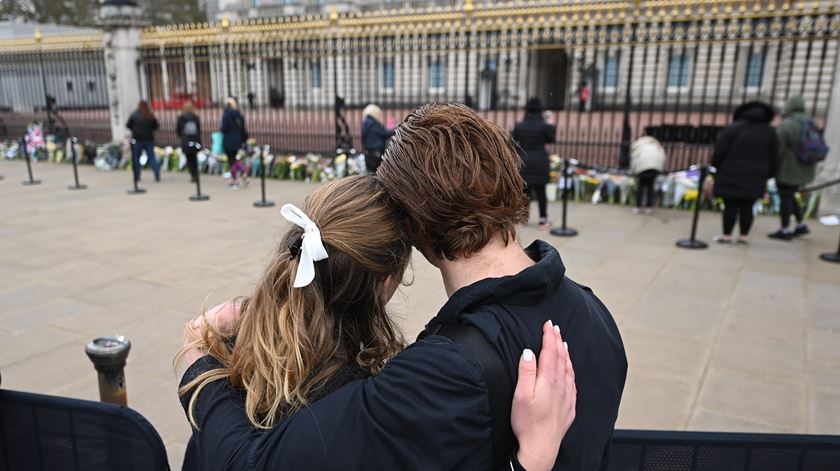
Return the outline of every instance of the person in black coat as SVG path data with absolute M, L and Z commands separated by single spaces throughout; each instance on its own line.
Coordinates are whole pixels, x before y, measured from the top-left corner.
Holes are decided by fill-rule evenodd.
M 716 238 L 719 243 L 732 243 L 731 236 L 737 219 L 740 219 L 738 244 L 746 244 L 753 219 L 753 206 L 756 200 L 762 197 L 766 190 L 766 181 L 773 175 L 779 147 L 775 131 L 770 124 L 775 114 L 771 106 L 761 102 L 755 101 L 740 105 L 735 111 L 732 123 L 723 130 L 716 143 L 714 151 L 713 164 L 717 169 L 714 186 L 714 195 L 724 199 L 723 226 L 723 235 Z
M 368 172 L 374 175 L 382 161 L 382 156 L 385 150 L 387 140 L 394 135 L 394 131 L 386 128 L 381 124 L 381 109 L 376 105 L 370 103 L 363 111 L 363 119 L 361 135 L 365 158 L 365 164 Z
M 547 123 L 542 115 L 543 107 L 540 99 L 535 97 L 529 99 L 525 108 L 526 113 L 523 120 L 516 124 L 512 132 L 513 138 L 520 148 L 520 155 L 523 161 L 522 175 L 526 183 L 525 194 L 529 200 L 536 196 L 539 209 L 539 224 L 541 229 L 549 228 L 551 224 L 547 216 L 547 208 L 546 185 L 549 181 L 549 157 L 544 145 L 555 142 L 556 127 Z
M 186 155 L 188 169 L 191 176 L 191 182 L 195 183 L 198 172 L 198 168 L 197 155 L 201 147 L 201 135 L 200 119 L 194 112 L 194 105 L 189 101 L 182 106 L 182 114 L 178 117 L 176 127 L 176 133 L 180 141 L 182 152 Z
M 132 133 L 131 149 L 132 151 L 132 168 L 135 182 L 140 182 L 141 171 L 140 156 L 142 152 L 146 153 L 149 163 L 152 168 L 156 181 L 160 183 L 160 168 L 154 152 L 155 143 L 154 136 L 154 132 L 159 128 L 159 124 L 146 101 L 140 101 L 138 104 L 138 109 L 131 114 L 126 126 Z
M 227 157 L 230 168 L 231 178 L 230 189 L 238 189 L 237 174 L 241 174 L 246 185 L 248 182 L 247 175 L 243 163 L 237 157 L 239 151 L 247 141 L 249 137 L 245 125 L 245 119 L 238 109 L 236 100 L 231 97 L 226 100 L 226 106 L 222 118 L 220 130 L 223 135 L 222 143 Z

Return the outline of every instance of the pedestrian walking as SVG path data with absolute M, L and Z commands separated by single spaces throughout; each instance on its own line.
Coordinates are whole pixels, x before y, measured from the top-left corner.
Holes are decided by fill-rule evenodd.
M 369 104 L 363 111 L 363 119 L 361 135 L 365 158 L 365 163 L 368 173 L 375 174 L 382 161 L 382 157 L 388 139 L 394 135 L 394 130 L 385 128 L 381 121 L 381 110 L 376 104 Z
M 159 128 L 159 124 L 146 101 L 142 100 L 138 104 L 138 108 L 130 116 L 126 126 L 132 133 L 131 147 L 132 157 L 132 167 L 135 183 L 140 181 L 142 166 L 140 160 L 140 153 L 145 152 L 149 163 L 153 171 L 156 182 L 160 182 L 160 169 L 159 164 L 156 158 L 154 149 L 155 145 L 154 133 Z
M 770 105 L 756 101 L 740 105 L 735 111 L 732 123 L 723 130 L 715 145 L 713 163 L 717 170 L 714 185 L 714 195 L 723 198 L 724 203 L 723 220 L 723 234 L 715 238 L 716 242 L 725 244 L 732 243 L 732 234 L 737 220 L 739 224 L 739 236 L 736 243 L 746 244 L 754 216 L 753 209 L 755 202 L 765 194 L 767 181 L 773 174 L 779 151 L 779 145 L 775 130 L 770 125 L 775 113 Z
M 239 152 L 248 139 L 248 134 L 245 125 L 245 119 L 238 109 L 236 100 L 231 97 L 226 100 L 226 106 L 222 118 L 221 126 L 220 130 L 223 136 L 222 144 L 229 163 L 231 176 L 231 181 L 229 188 L 233 190 L 239 189 L 237 178 L 238 173 L 242 176 L 243 182 L 246 186 L 248 183 L 248 178 L 242 161 L 238 159 Z
M 647 215 L 651 213 L 656 201 L 655 182 L 660 173 L 664 172 L 666 157 L 666 152 L 658 140 L 651 136 L 642 136 L 631 144 L 631 170 L 636 179 L 636 205 L 633 213 L 640 213 L 643 207 Z
M 186 157 L 188 169 L 190 174 L 192 184 L 196 181 L 198 173 L 198 162 L 197 157 L 198 153 L 201 148 L 201 137 L 200 118 L 194 113 L 194 106 L 191 101 L 187 101 L 183 106 L 181 115 L 177 118 L 176 133 L 180 141 L 182 151 Z
M 556 126 L 547 123 L 543 114 L 543 105 L 540 99 L 536 97 L 531 97 L 526 104 L 524 119 L 516 124 L 512 132 L 512 137 L 519 147 L 519 153 L 523 163 L 521 173 L 526 184 L 524 192 L 529 206 L 532 199 L 537 198 L 539 213 L 539 227 L 544 230 L 551 226 L 547 213 L 547 206 L 546 185 L 549 181 L 549 158 L 546 149 L 546 144 L 555 142 Z
M 779 143 L 779 153 L 775 176 L 780 203 L 781 229 L 768 235 L 770 238 L 789 241 L 795 237 L 808 234 L 810 230 L 804 222 L 804 212 L 796 198 L 796 193 L 805 185 L 814 179 L 817 162 L 824 160 L 828 150 L 821 133 L 811 117 L 805 113 L 804 99 L 800 96 L 793 96 L 788 101 L 783 112 L 784 119 L 776 131 Z M 797 219 L 795 229 L 790 229 L 791 214 Z

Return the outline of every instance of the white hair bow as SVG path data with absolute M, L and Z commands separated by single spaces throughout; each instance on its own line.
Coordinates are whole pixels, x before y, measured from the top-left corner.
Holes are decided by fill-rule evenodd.
M 285 204 L 281 209 L 281 215 L 287 220 L 304 229 L 304 233 L 302 237 L 299 263 L 293 286 L 295 288 L 305 287 L 311 283 L 315 275 L 314 262 L 326 259 L 328 255 L 322 241 L 320 231 L 316 224 L 301 210 L 294 205 L 290 204 Z

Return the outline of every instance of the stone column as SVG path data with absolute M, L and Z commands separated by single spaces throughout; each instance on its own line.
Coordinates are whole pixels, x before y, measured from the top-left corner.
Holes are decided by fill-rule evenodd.
M 819 166 L 816 182 L 823 182 L 840 178 L 840 47 L 836 58 L 833 82 L 830 98 L 825 130 L 825 138 L 830 149 L 826 161 Z M 840 214 L 840 184 L 826 188 L 822 191 L 820 207 L 820 214 Z
M 108 95 L 112 138 L 114 143 L 123 143 L 128 135 L 128 131 L 125 126 L 129 116 L 135 109 L 140 98 L 140 90 L 138 72 L 140 39 L 139 28 L 142 24 L 139 20 L 139 9 L 133 0 L 107 0 L 102 3 L 100 16 L 105 29 L 104 44 L 105 65 L 108 83 Z

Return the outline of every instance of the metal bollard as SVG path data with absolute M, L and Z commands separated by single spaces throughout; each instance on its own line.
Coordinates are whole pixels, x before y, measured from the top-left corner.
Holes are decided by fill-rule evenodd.
M 100 395 L 100 401 L 127 406 L 127 397 L 124 368 L 131 345 L 130 341 L 123 336 L 98 337 L 86 346 L 85 351 L 97 370 Z

